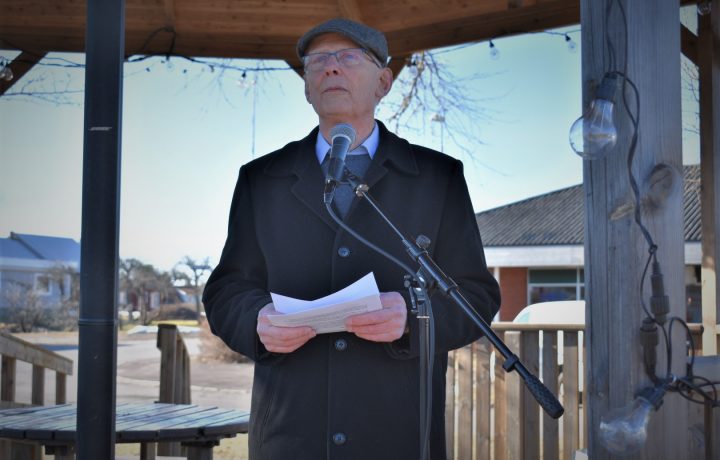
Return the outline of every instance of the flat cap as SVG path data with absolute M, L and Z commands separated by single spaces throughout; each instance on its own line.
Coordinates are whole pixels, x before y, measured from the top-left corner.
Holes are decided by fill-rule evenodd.
M 334 18 L 318 25 L 309 30 L 299 39 L 296 49 L 297 53 L 300 58 L 304 57 L 307 49 L 313 39 L 322 34 L 329 33 L 336 33 L 344 36 L 348 38 L 375 55 L 384 67 L 387 63 L 388 57 L 388 48 L 387 41 L 383 33 L 377 30 L 360 23 L 344 18 Z

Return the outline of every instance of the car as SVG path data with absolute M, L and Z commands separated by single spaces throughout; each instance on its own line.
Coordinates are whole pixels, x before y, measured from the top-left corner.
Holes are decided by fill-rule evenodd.
M 545 324 L 554 325 L 577 324 L 585 324 L 585 300 L 573 300 L 571 301 L 550 301 L 531 304 L 523 308 L 516 316 L 512 322 L 522 324 Z
M 542 302 L 528 305 L 521 310 L 512 322 L 516 324 L 559 325 L 585 325 L 585 300 L 574 300 L 572 301 L 554 301 Z M 558 384 L 563 386 L 564 334 L 558 333 L 557 346 L 558 351 L 557 360 L 559 369 Z M 578 384 L 580 389 L 579 396 L 579 401 L 582 405 L 582 393 L 584 378 L 584 365 L 582 352 L 579 357 L 578 368 L 579 380 Z M 542 370 L 543 351 L 543 334 L 541 330 L 539 348 L 539 366 Z M 584 332 L 580 330 L 578 339 L 582 345 Z

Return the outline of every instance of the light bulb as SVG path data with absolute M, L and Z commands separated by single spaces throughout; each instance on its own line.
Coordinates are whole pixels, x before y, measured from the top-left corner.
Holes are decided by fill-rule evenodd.
M 499 51 L 492 41 L 489 42 L 490 54 L 490 58 L 494 60 L 498 60 L 500 56 L 500 52 Z
M 617 130 L 614 123 L 613 116 L 614 105 L 613 101 L 615 90 L 617 86 L 617 79 L 614 75 L 604 76 L 595 98 L 591 103 L 588 111 L 574 122 L 570 129 L 569 138 L 572 149 L 579 155 L 585 159 L 592 160 L 603 158 L 615 145 L 617 141 Z
M 11 81 L 14 77 L 12 70 L 9 66 L 10 65 L 4 65 L 0 70 L 0 80 L 9 81 Z
M 665 389 L 661 387 L 647 387 L 640 392 L 630 405 L 613 410 L 601 418 L 599 429 L 600 442 L 610 453 L 618 455 L 630 455 L 642 449 L 647 439 L 647 427 L 651 413 L 662 405 L 662 399 L 665 393 Z
M 697 11 L 699 15 L 703 16 L 707 15 L 711 13 L 712 6 L 711 5 L 711 0 L 702 0 L 697 3 Z
M 569 52 L 574 53 L 577 51 L 577 43 L 573 41 L 571 37 L 567 35 L 565 35 L 565 39 Z

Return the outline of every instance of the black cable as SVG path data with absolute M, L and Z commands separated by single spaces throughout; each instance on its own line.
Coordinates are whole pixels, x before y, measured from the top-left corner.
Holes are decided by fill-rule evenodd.
M 342 228 L 368 247 L 372 249 L 388 259 L 400 267 L 414 278 L 415 278 L 416 274 L 410 267 L 382 249 L 369 241 L 359 234 L 346 224 L 338 217 L 333 209 L 330 201 L 326 201 L 325 205 L 328 212 L 334 221 Z

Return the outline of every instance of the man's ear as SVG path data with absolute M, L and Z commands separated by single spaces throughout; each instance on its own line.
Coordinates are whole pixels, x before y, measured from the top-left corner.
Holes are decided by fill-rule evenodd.
M 306 99 L 308 103 L 312 104 L 312 102 L 310 100 L 309 94 L 308 83 L 306 78 L 304 75 L 303 79 L 304 83 L 304 91 Z
M 393 74 L 391 69 L 387 67 L 382 69 L 379 78 L 379 80 L 376 92 L 376 98 L 381 99 L 389 93 L 392 87 L 393 79 Z

